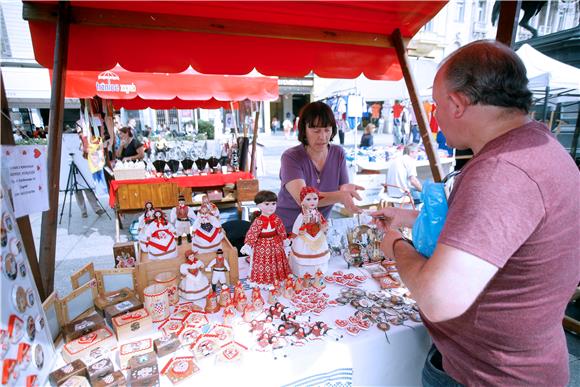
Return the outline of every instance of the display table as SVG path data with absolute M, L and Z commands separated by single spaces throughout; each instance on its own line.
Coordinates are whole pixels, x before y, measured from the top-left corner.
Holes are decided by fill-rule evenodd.
M 386 161 L 369 161 L 368 158 L 360 157 L 357 160 L 357 166 L 361 172 L 367 172 L 371 171 L 376 173 L 385 174 L 390 166 L 392 160 Z M 418 160 L 416 163 L 418 179 L 421 180 L 432 179 L 430 165 L 428 160 Z M 441 157 L 440 161 L 443 171 L 443 176 L 444 176 L 451 172 L 455 165 L 455 157 L 449 157 L 445 158 Z
M 182 176 L 167 178 L 152 178 L 133 180 L 115 180 L 111 181 L 109 204 L 111 207 L 121 211 L 130 210 L 138 210 L 143 209 L 145 201 L 152 201 L 156 208 L 169 208 L 174 207 L 177 203 L 177 198 L 181 193 L 185 196 L 187 204 L 192 205 L 191 196 L 192 189 L 201 190 L 199 191 L 220 188 L 227 184 L 234 184 L 241 179 L 252 179 L 251 173 L 246 172 L 223 173 L 187 176 Z
M 321 340 L 307 341 L 303 347 L 290 346 L 273 352 L 258 352 L 256 341 L 249 331 L 249 324 L 243 322 L 238 312 L 233 324 L 234 340 L 249 348 L 240 362 L 228 363 L 217 362 L 216 355 L 211 355 L 196 362 L 201 371 L 186 381 L 187 385 L 253 385 L 257 386 L 310 385 L 327 382 L 344 385 L 349 382 L 353 385 L 420 385 L 422 367 L 431 344 L 430 338 L 422 324 L 407 321 L 404 326 L 392 326 L 387 335 L 375 326 L 354 336 L 349 335 L 346 331 L 335 328 L 331 331 L 335 337 L 327 337 Z M 349 317 L 356 310 L 348 304 L 343 306 L 329 307 L 319 316 L 309 315 L 313 321 L 324 321 L 333 327 L 335 319 Z M 329 271 L 340 270 L 357 274 L 364 273 L 362 269 L 346 269 L 346 262 L 341 258 L 336 256 L 331 259 Z M 163 369 L 173 356 L 191 356 L 191 351 L 184 346 L 172 354 L 157 359 L 159 370 Z M 336 298 L 342 287 L 335 284 L 327 284 L 325 291 L 330 294 L 330 299 Z M 363 283 L 361 288 L 365 290 L 378 290 L 378 284 L 370 278 Z M 210 322 L 221 323 L 223 313 L 219 312 L 208 316 Z M 119 358 L 116 350 L 111 356 L 115 369 L 119 369 Z M 155 338 L 161 336 L 160 330 L 154 329 L 146 336 Z M 160 376 L 161 386 L 171 386 L 170 381 L 164 376 Z M 281 298 L 281 302 L 287 306 L 291 306 L 288 300 Z M 59 357 L 57 367 L 64 365 L 64 361 Z M 204 306 L 204 301 L 197 301 L 200 306 Z M 250 291 L 246 290 L 246 294 L 250 297 Z M 134 340 L 146 337 L 142 335 Z

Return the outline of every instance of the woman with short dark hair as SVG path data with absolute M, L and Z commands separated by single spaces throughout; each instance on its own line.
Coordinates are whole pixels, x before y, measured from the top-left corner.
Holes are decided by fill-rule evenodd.
M 349 183 L 348 173 L 346 163 L 346 156 L 342 147 L 330 143 L 337 133 L 337 128 L 333 112 L 328 105 L 322 102 L 314 102 L 307 105 L 302 109 L 298 125 L 298 140 L 302 143 L 285 151 L 282 156 L 280 173 L 281 185 L 276 213 L 282 220 L 287 230 L 291 230 L 296 217 L 301 213 L 300 202 L 300 190 L 306 186 L 311 186 L 321 191 L 320 210 L 325 217 L 329 216 L 333 204 L 342 203 L 349 211 L 357 213 L 361 210 L 354 204 L 353 199 L 361 199 L 356 191 L 364 188 Z

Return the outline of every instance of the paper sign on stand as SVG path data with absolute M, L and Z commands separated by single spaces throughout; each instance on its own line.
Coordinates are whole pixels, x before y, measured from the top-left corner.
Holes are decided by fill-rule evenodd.
M 8 175 L 12 192 L 13 203 L 16 217 L 20 217 L 34 213 L 42 212 L 49 209 L 47 177 L 47 147 L 39 145 L 19 145 L 11 146 L 5 145 L 1 147 L 2 164 Z

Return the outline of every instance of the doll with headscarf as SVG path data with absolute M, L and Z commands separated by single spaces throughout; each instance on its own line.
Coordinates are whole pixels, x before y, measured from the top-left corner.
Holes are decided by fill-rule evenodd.
M 177 257 L 177 247 L 174 235 L 175 231 L 172 225 L 167 221 L 165 213 L 159 209 L 155 209 L 154 212 L 153 219 L 146 228 L 146 240 L 148 255 L 149 259 L 153 260 L 168 259 L 172 259 Z
M 321 198 L 317 189 L 306 186 L 300 191 L 300 196 L 302 211 L 298 216 L 294 223 L 292 233 L 293 237 L 290 258 L 292 270 L 296 276 L 302 277 L 307 273 L 314 276 L 318 269 L 324 273 L 327 270 L 330 257 L 330 252 L 326 237 L 326 231 L 328 228 L 328 224 L 325 218 L 318 210 L 318 203 Z
M 249 283 L 253 285 L 260 286 L 272 285 L 276 280 L 283 281 L 291 271 L 286 253 L 285 254 L 284 245 L 286 238 L 286 231 L 281 219 L 275 214 L 277 199 L 276 194 L 270 191 L 261 191 L 256 194 L 254 200 L 260 210 L 253 221 L 245 237 L 245 243 L 240 252 L 247 253 L 250 257 L 250 270 Z
M 139 216 L 138 221 L 138 236 L 140 248 L 142 252 L 147 252 L 147 239 L 146 230 L 148 225 L 153 221 L 155 209 L 151 201 L 147 201 L 145 204 L 143 213 Z
M 202 206 L 198 212 L 198 216 L 194 222 L 192 227 L 193 231 L 192 245 L 192 249 L 200 252 L 201 253 L 215 252 L 222 247 L 221 246 L 224 235 L 219 218 L 216 218 L 208 207 Z
M 203 262 L 197 258 L 195 252 L 192 251 L 187 254 L 185 263 L 181 264 L 180 268 L 180 272 L 182 276 L 182 279 L 179 286 L 179 293 L 182 298 L 189 301 L 196 300 L 206 297 L 209 293 L 211 289 L 208 279 L 203 272 L 204 266 Z

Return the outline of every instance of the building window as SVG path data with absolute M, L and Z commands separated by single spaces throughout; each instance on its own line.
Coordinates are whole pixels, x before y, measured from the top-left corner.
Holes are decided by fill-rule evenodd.
M 458 0 L 456 3 L 455 22 L 463 23 L 464 22 L 465 10 L 465 0 Z
M 487 1 L 485 0 L 479 0 L 477 3 L 477 21 L 483 24 L 486 20 L 486 11 Z
M 423 28 L 423 31 L 428 32 L 433 32 L 433 20 L 431 20 L 425 24 Z

